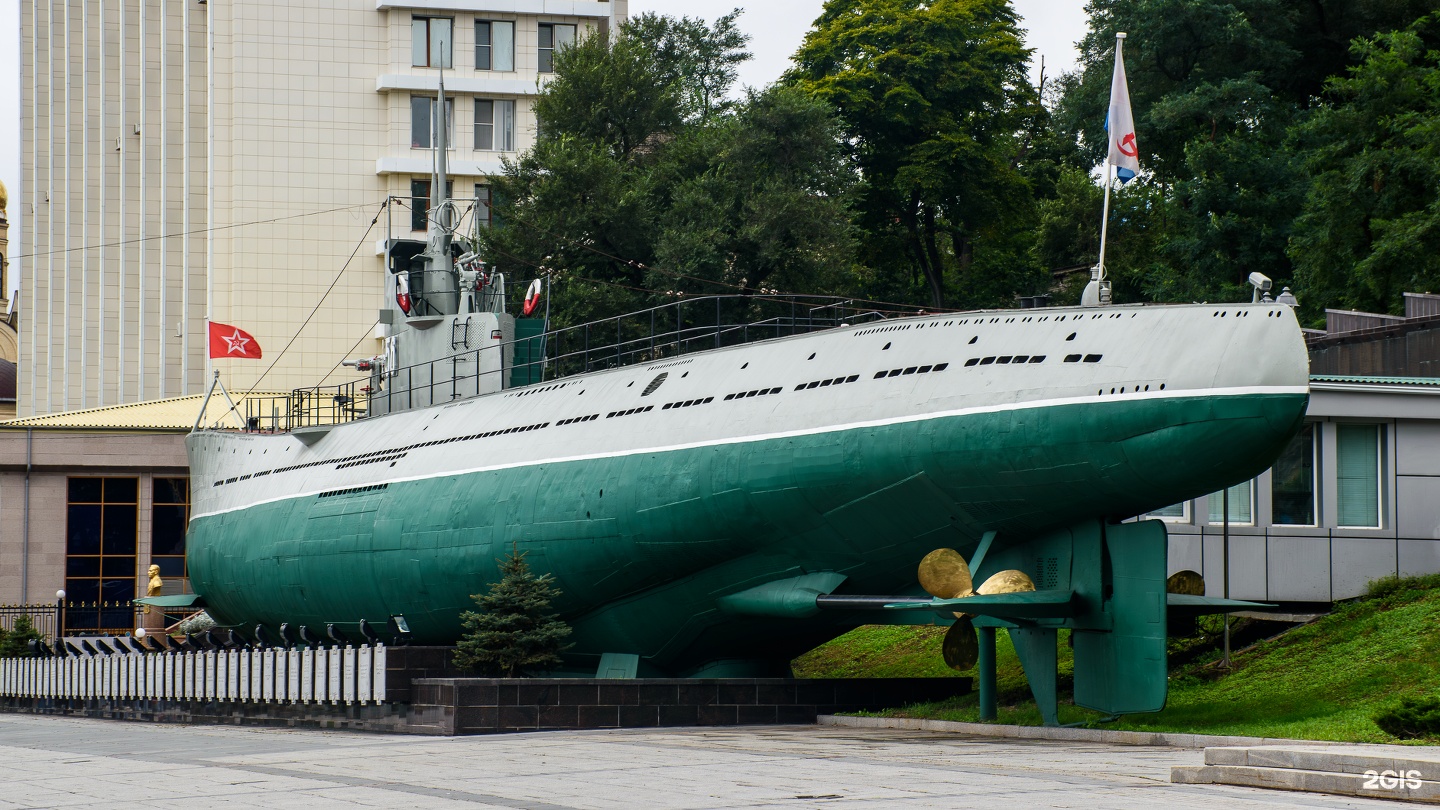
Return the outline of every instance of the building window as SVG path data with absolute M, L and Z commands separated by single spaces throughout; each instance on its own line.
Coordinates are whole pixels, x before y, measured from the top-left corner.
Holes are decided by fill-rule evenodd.
M 1337 484 L 1337 514 L 1339 527 L 1370 528 L 1381 528 L 1380 498 L 1383 430 L 1379 424 L 1336 424 Z
M 186 534 L 190 508 L 188 478 L 155 478 L 152 502 L 151 543 L 151 564 L 159 565 L 162 578 L 169 580 L 188 580 L 188 574 L 186 566 Z
M 514 71 L 514 41 L 515 23 L 507 21 L 476 21 L 476 66 L 478 70 Z
M 572 24 L 557 24 L 541 23 L 539 27 L 538 52 L 538 70 L 542 73 L 549 73 L 554 71 L 554 55 L 555 51 L 573 44 L 576 36 L 576 26 Z
M 436 98 L 425 96 L 411 96 L 412 132 L 412 148 L 433 148 L 435 144 L 435 124 Z M 445 107 L 447 143 L 453 146 L 454 120 L 454 100 L 447 97 Z
M 492 224 L 491 191 L 489 186 L 479 184 L 475 185 L 476 208 L 476 217 L 480 226 L 489 228 Z
M 1190 518 L 1190 501 L 1186 501 L 1149 512 L 1141 516 L 1142 519 L 1149 518 L 1157 518 L 1167 522 L 1188 523 Z
M 440 17 L 413 17 L 412 22 L 412 65 L 422 67 L 437 67 L 452 68 L 453 58 L 452 19 Z
M 134 615 L 129 603 L 136 597 L 137 578 L 138 478 L 87 478 L 73 477 L 68 479 L 66 535 L 67 545 L 65 588 L 66 593 L 65 630 L 71 634 L 84 631 L 125 630 L 133 627 Z M 104 608 L 101 603 L 112 603 L 112 607 Z
M 1284 449 L 1272 468 L 1272 524 L 1282 525 L 1316 526 L 1315 447 L 1315 423 L 1307 423 Z
M 1253 481 L 1246 481 L 1229 488 L 1229 524 L 1234 525 L 1246 525 L 1253 524 Z M 1225 491 L 1212 493 L 1208 498 L 1209 510 L 1209 523 L 1220 524 L 1226 522 L 1224 502 Z
M 428 227 L 428 214 L 430 206 L 430 200 L 431 180 L 412 179 L 410 200 L 411 212 L 411 231 L 426 231 Z M 447 197 L 453 197 L 453 181 L 447 181 L 446 185 Z
M 514 134 L 515 102 L 511 100 L 498 100 L 475 99 L 475 150 L 514 151 Z

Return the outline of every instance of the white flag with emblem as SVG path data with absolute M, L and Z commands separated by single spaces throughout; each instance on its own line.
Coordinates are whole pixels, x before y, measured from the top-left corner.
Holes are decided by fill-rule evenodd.
M 1139 171 L 1138 151 L 1121 48 L 1126 34 L 1120 33 L 1117 37 L 1110 103 L 1106 125 L 1109 141 L 1108 159 L 1116 169 L 1117 177 L 1124 183 L 1135 177 Z

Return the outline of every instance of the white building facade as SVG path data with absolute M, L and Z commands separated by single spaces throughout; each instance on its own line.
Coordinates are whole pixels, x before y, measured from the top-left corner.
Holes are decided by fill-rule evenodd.
M 22 186 L 12 205 L 23 206 L 28 256 L 19 261 L 22 318 L 18 412 L 28 415 L 202 393 L 208 381 L 206 317 L 252 332 L 266 352 L 262 361 L 219 360 L 215 366 L 231 388 L 280 390 L 346 379 L 340 359 L 377 353 L 375 314 L 384 291 L 382 256 L 387 220 L 397 237 L 410 236 L 411 211 L 376 217 L 387 197 L 429 196 L 432 114 L 442 62 L 453 116 L 449 166 L 454 197 L 488 197 L 487 177 L 534 142 L 532 99 L 549 73 L 555 50 L 591 32 L 610 32 L 626 14 L 626 0 L 431 0 L 359 2 L 192 0 L 117 5 L 96 0 L 28 0 L 22 4 Z
M 1311 378 L 1311 397 L 1305 425 L 1269 471 L 1229 489 L 1227 527 L 1225 495 L 1216 493 L 1148 515 L 1168 522 L 1170 574 L 1187 568 L 1203 574 L 1209 596 L 1227 595 L 1233 598 L 1275 603 L 1323 603 L 1362 595 L 1371 581 L 1388 576 L 1413 576 L 1440 572 L 1440 379 L 1316 375 Z

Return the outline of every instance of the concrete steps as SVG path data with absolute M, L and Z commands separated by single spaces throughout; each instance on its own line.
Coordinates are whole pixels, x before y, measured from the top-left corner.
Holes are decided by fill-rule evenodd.
M 1171 783 L 1196 784 L 1222 784 L 1440 804 L 1440 748 L 1425 746 L 1353 745 L 1273 746 L 1258 747 L 1207 747 L 1204 752 L 1205 764 L 1201 766 L 1180 766 L 1172 768 Z

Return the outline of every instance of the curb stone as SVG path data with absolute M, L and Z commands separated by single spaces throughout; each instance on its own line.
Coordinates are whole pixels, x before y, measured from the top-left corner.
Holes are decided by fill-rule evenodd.
M 1210 747 L 1229 747 L 1295 745 L 1313 746 L 1347 745 L 1343 743 L 1322 741 L 1162 732 L 1148 732 L 1076 728 L 1024 726 L 905 718 L 887 718 L 820 715 L 815 724 L 822 726 L 861 728 L 883 728 L 946 732 L 998 738 L 1062 741 L 1200 749 Z

